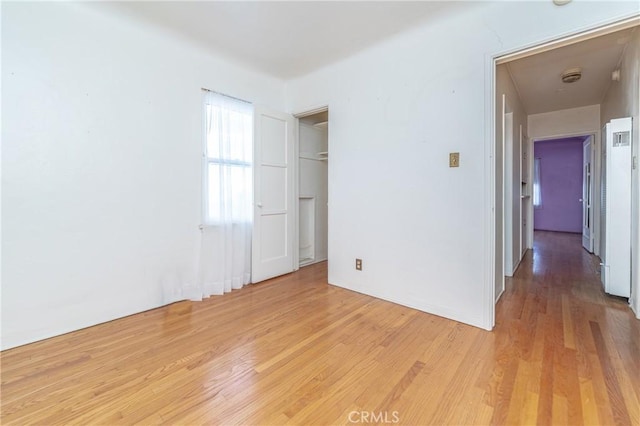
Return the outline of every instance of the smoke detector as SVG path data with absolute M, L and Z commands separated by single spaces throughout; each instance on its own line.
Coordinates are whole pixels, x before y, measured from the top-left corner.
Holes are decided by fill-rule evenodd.
M 582 73 L 582 69 L 580 68 L 569 68 L 562 73 L 561 78 L 564 83 L 572 83 L 577 81 L 581 79 Z

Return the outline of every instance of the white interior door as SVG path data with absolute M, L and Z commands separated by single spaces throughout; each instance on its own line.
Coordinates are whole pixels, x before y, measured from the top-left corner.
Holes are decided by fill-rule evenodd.
M 254 225 L 252 243 L 252 282 L 255 283 L 294 271 L 293 243 L 295 218 L 294 195 L 294 118 L 290 115 L 280 112 L 268 110 L 262 107 L 255 107 L 254 156 Z
M 515 239 L 519 233 L 519 217 L 514 217 L 514 201 L 513 190 L 515 184 L 517 189 L 520 182 L 514 182 L 514 165 L 513 116 L 513 112 L 506 112 L 503 117 L 504 163 L 504 199 L 503 203 L 504 209 L 504 275 L 509 277 L 513 276 L 515 260 L 514 257 L 514 249 Z M 514 232 L 514 220 L 516 224 L 516 232 Z M 519 198 L 516 202 L 520 203 Z
M 632 122 L 631 118 L 612 119 L 606 126 L 606 183 L 605 250 L 606 256 L 603 261 L 602 270 L 605 292 L 622 297 L 629 297 L 631 284 L 631 183 L 632 169 L 631 146 L 631 130 Z
M 604 286 L 606 278 L 606 274 L 604 273 L 607 256 L 606 249 L 607 242 L 606 231 L 606 215 L 607 197 L 606 190 L 607 186 L 606 182 L 607 170 L 607 128 L 610 124 L 606 124 L 602 129 L 601 133 L 600 168 L 600 226 L 599 231 L 600 235 L 599 240 L 600 244 L 599 255 L 602 262 L 601 280 Z
M 591 231 L 593 222 L 592 197 L 592 188 L 593 184 L 592 173 L 592 141 L 593 137 L 589 136 L 583 144 L 583 183 L 582 206 L 583 213 L 582 218 L 583 227 L 582 238 L 582 244 L 585 249 L 590 252 L 593 252 L 593 236 Z

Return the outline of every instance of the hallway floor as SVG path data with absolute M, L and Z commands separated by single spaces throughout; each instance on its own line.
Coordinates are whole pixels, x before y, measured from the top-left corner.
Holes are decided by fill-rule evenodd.
M 494 413 L 495 423 L 590 424 L 640 424 L 640 321 L 635 318 L 625 299 L 606 295 L 602 289 L 599 274 L 599 260 L 581 247 L 581 235 L 576 234 L 536 231 L 533 251 L 529 250 L 513 278 L 507 280 L 506 290 L 497 306 L 495 332 L 499 337 L 494 374 L 503 376 L 498 391 L 503 398 L 510 393 L 509 407 L 522 407 L 521 415 L 516 410 L 503 408 Z

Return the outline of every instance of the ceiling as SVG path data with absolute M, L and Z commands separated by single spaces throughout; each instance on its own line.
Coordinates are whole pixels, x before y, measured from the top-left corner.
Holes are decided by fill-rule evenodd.
M 482 2 L 452 1 L 144 1 L 98 2 L 100 7 L 144 21 L 174 33 L 227 60 L 284 80 L 301 76 L 352 55 L 387 38 L 421 24 L 479 5 Z M 601 103 L 611 81 L 611 73 L 618 65 L 624 49 L 637 27 L 594 38 L 506 63 L 527 114 L 533 114 Z M 570 84 L 561 83 L 560 77 L 564 69 L 580 66 L 584 71 L 580 81 Z
M 440 18 L 445 14 L 474 6 L 468 2 L 426 1 L 356 1 L 352 2 L 320 1 L 285 2 L 261 1 L 209 1 L 203 2 L 154 1 L 150 2 L 101 2 L 100 6 L 150 23 L 167 29 L 200 45 L 210 51 L 231 61 L 282 79 L 288 79 L 303 75 L 349 56 L 382 40 L 426 21 Z
M 600 104 L 611 82 L 611 74 L 618 66 L 625 48 L 632 37 L 633 31 L 638 31 L 639 26 L 594 38 L 506 63 L 517 90 L 526 113 L 533 114 L 591 105 Z M 582 67 L 582 79 L 573 83 L 562 83 L 561 78 L 562 72 L 571 67 Z

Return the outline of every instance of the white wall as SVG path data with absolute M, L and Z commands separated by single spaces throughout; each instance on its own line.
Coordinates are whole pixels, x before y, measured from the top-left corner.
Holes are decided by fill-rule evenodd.
M 284 83 L 225 63 L 147 25 L 99 11 L 101 7 L 75 3 L 2 3 L 2 101 L 3 107 L 2 148 L 2 349 L 16 346 L 162 305 L 180 296 L 181 287 L 193 283 L 201 217 L 201 87 L 207 87 L 280 109 L 284 107 Z
M 639 126 L 640 92 L 640 28 L 636 28 L 633 39 L 628 45 L 625 51 L 620 68 L 621 72 L 621 78 L 619 82 L 612 82 L 601 105 L 601 119 L 602 125 L 614 118 L 633 117 L 632 142 L 632 153 L 637 159 L 640 155 L 640 130 Z M 630 304 L 638 318 L 640 318 L 640 204 L 640 181 L 639 166 L 632 170 L 632 222 L 631 226 L 632 256 L 632 291 L 630 299 Z
M 328 152 L 328 132 L 326 128 L 322 129 L 317 128 L 312 125 L 300 122 L 299 129 L 300 134 L 299 139 L 299 196 L 315 197 L 315 209 L 314 222 L 315 226 L 314 237 L 314 262 L 322 261 L 327 259 L 328 216 L 327 198 L 328 194 L 327 161 L 319 161 L 319 152 Z
M 563 7 L 554 6 L 552 2 L 500 2 L 481 6 L 400 35 L 343 61 L 291 82 L 287 89 L 290 110 L 306 110 L 318 105 L 329 105 L 332 119 L 329 143 L 329 281 L 334 284 L 478 326 L 491 328 L 493 324 L 493 262 L 490 253 L 494 236 L 490 226 L 494 219 L 488 199 L 493 183 L 490 179 L 493 146 L 491 102 L 493 74 L 489 71 L 492 56 L 600 24 L 637 12 L 637 4 L 609 2 L 575 2 Z M 460 152 L 460 168 L 448 168 L 448 152 Z M 356 271 L 353 264 L 356 257 L 364 259 L 363 271 Z
M 600 133 L 600 105 L 592 105 L 583 107 L 567 109 L 550 112 L 528 115 L 528 129 L 529 137 L 534 140 L 545 139 L 596 132 Z

